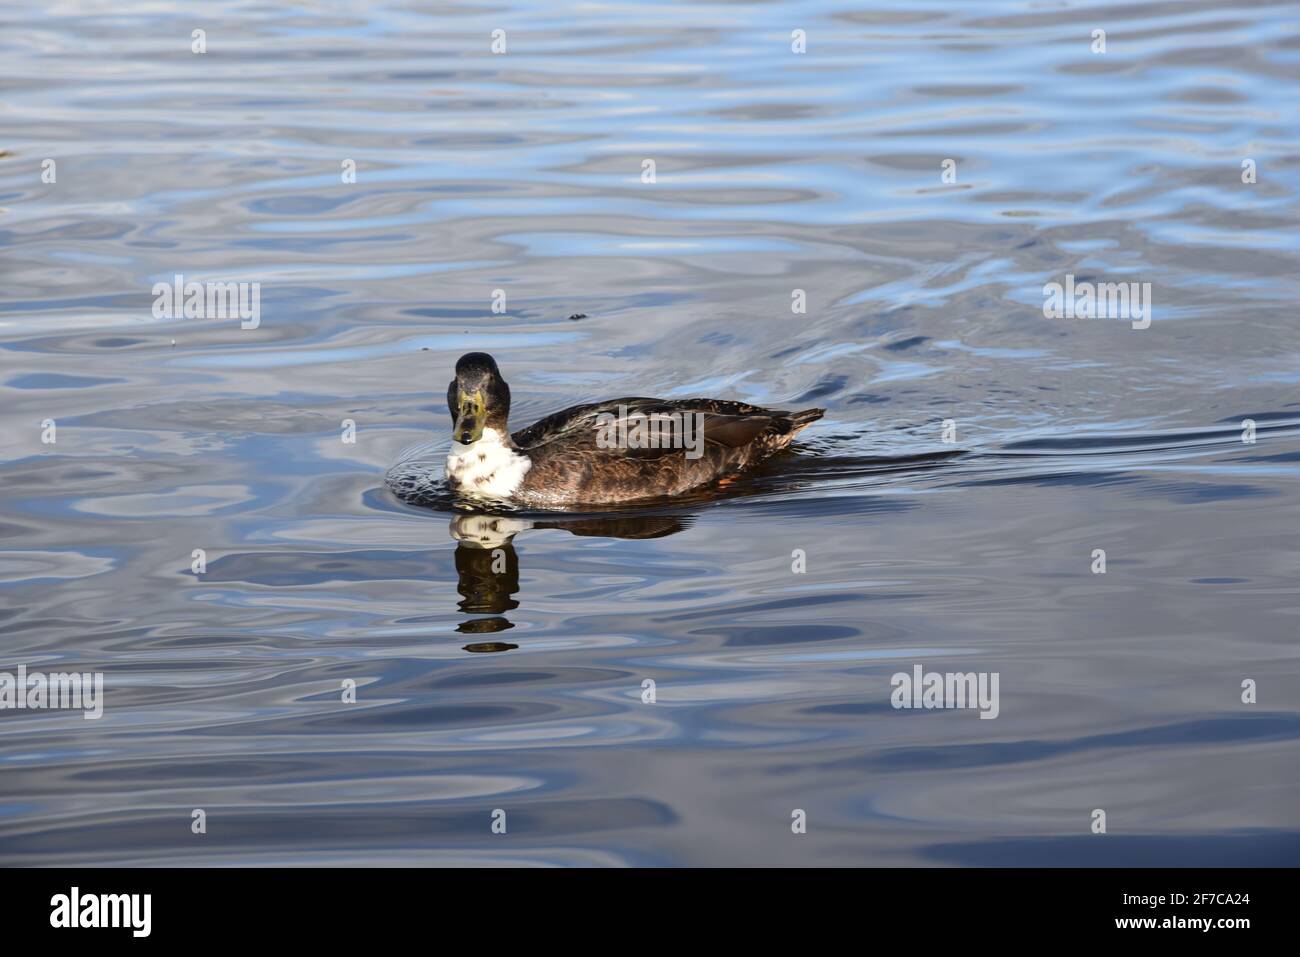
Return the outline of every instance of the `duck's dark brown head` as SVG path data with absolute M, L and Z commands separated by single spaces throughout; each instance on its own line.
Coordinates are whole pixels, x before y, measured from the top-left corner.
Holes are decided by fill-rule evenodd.
M 462 356 L 456 364 L 456 378 L 449 384 L 447 397 L 449 410 L 453 419 L 453 438 L 464 444 L 471 444 L 481 438 L 484 428 L 491 428 L 499 434 L 504 442 L 509 442 L 507 423 L 510 406 L 510 389 L 500 374 L 494 359 L 486 353 L 469 353 Z

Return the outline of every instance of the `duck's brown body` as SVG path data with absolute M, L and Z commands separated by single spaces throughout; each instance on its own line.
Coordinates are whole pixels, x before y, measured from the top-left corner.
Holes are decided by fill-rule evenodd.
M 511 435 L 514 446 L 533 463 L 509 498 L 522 504 L 542 506 L 619 503 L 654 497 L 674 496 L 740 472 L 790 444 L 799 430 L 824 415 L 820 408 L 791 413 L 725 400 L 704 399 L 666 400 L 642 397 L 628 397 L 563 410 Z M 639 416 L 641 423 L 663 421 L 666 416 L 692 422 L 691 446 L 636 448 L 608 441 L 619 434 L 619 421 L 635 427 Z
M 507 426 L 511 394 L 491 356 L 474 352 L 459 359 L 447 396 L 455 436 L 446 461 L 445 481 L 458 496 L 542 508 L 596 506 L 675 496 L 739 473 L 790 444 L 797 432 L 823 415 L 821 408 L 789 413 L 731 401 L 704 398 L 679 400 L 630 397 L 572 407 L 546 417 L 527 428 L 510 433 Z M 390 471 L 389 484 L 398 495 L 414 501 L 423 498 L 429 486 L 424 469 L 404 463 Z

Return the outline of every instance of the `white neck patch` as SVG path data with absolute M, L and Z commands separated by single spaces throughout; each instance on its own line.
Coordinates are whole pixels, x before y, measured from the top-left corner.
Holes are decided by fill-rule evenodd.
M 458 515 L 451 520 L 449 530 L 452 538 L 459 542 L 485 549 L 494 549 L 509 543 L 517 533 L 532 528 L 532 522 L 501 516 L 471 513 Z
M 532 463 L 526 456 L 503 444 L 501 435 L 491 428 L 485 428 L 477 441 L 468 445 L 453 441 L 447 457 L 446 466 L 447 479 L 455 489 L 462 492 L 503 499 L 509 498 L 519 486 Z

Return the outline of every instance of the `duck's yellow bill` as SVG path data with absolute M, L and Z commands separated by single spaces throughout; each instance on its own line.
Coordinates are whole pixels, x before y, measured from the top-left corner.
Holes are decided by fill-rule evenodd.
M 454 439 L 463 444 L 472 444 L 482 437 L 486 415 L 485 401 L 481 392 L 467 393 L 461 392 L 459 396 L 458 412 L 453 431 Z

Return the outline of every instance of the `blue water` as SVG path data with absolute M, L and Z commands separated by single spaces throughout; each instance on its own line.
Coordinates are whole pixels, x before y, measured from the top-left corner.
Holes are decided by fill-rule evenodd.
M 0 7 L 0 671 L 103 672 L 103 718 L 66 710 L 0 710 L 0 862 L 11 864 L 458 863 L 496 864 L 1140 865 L 1300 864 L 1300 490 L 1300 201 L 1300 21 L 1295 4 L 1129 3 L 399 4 L 124 3 Z M 513 427 L 576 403 L 621 395 L 706 396 L 828 411 L 793 450 L 725 489 L 616 513 L 476 515 L 434 494 L 423 507 L 396 499 L 383 480 L 394 461 L 428 461 L 433 481 L 450 433 L 444 393 L 457 355 L 492 351 L 514 393 Z M 890 676 L 924 670 L 999 674 L 1000 711 L 894 709 Z M 1151 283 L 1151 320 L 1045 318 L 1043 285 L 1076 281 Z M 153 287 L 185 279 L 260 283 L 260 318 L 155 318 Z

